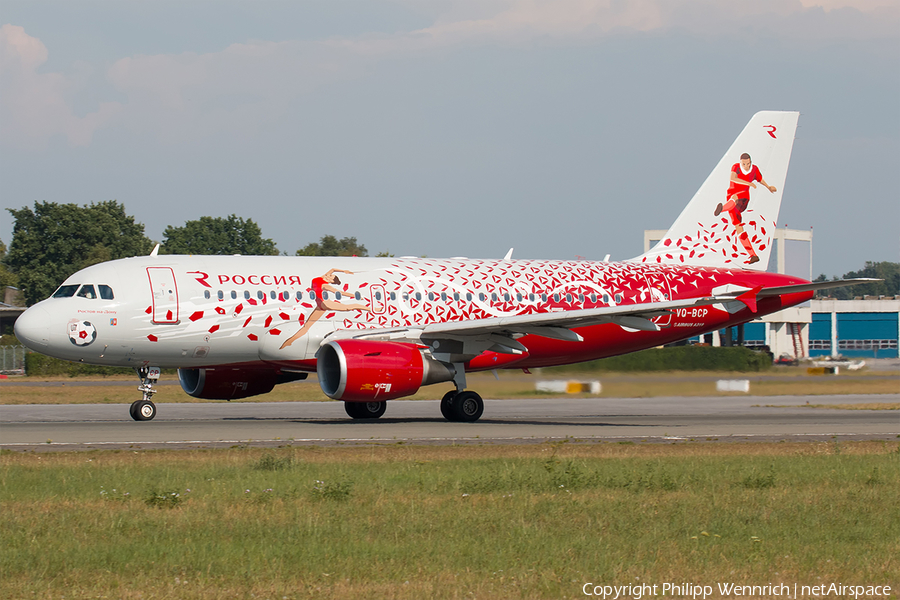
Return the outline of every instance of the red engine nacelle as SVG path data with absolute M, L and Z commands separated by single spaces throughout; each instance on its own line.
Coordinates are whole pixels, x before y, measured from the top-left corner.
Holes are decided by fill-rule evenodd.
M 282 373 L 274 369 L 251 369 L 232 367 L 178 369 L 179 381 L 183 390 L 189 395 L 197 398 L 226 400 L 239 399 L 270 392 L 276 384 L 307 378 L 305 373 Z
M 367 402 L 388 400 L 412 395 L 423 385 L 453 379 L 453 367 L 423 356 L 422 350 L 415 345 L 393 342 L 357 340 L 340 340 L 329 342 L 321 347 L 317 356 L 317 372 L 320 385 L 324 393 L 332 399 L 355 402 Z

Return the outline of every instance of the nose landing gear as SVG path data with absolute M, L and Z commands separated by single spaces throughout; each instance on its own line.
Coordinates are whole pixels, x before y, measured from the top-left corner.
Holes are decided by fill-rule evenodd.
M 147 421 L 151 420 L 156 416 L 157 412 L 156 406 L 151 400 L 152 396 L 158 391 L 152 385 L 159 379 L 160 373 L 160 367 L 141 367 L 135 369 L 141 381 L 137 389 L 142 392 L 142 399 L 134 402 L 130 407 L 130 416 L 137 421 Z

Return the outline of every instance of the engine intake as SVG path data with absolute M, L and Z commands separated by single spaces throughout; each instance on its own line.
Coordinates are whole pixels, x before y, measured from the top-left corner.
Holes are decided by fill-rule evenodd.
M 415 394 L 421 386 L 453 379 L 455 372 L 453 366 L 434 360 L 415 345 L 395 342 L 356 340 L 339 340 L 326 343 L 321 347 L 317 355 L 317 372 L 320 385 L 324 393 L 332 399 L 354 402 L 365 402 L 389 400 Z

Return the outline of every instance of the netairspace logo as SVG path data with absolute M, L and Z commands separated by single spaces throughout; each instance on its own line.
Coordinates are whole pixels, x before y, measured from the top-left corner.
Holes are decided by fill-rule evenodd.
M 731 583 L 717 583 L 715 587 L 711 585 L 701 585 L 689 582 L 679 583 L 615 585 L 596 585 L 591 582 L 582 585 L 582 592 L 587 596 L 593 596 L 607 600 L 627 599 L 640 600 L 646 596 L 688 598 L 705 600 L 717 592 L 717 597 L 751 596 L 756 597 L 813 598 L 842 597 L 859 598 L 874 598 L 890 596 L 892 590 L 891 586 L 881 585 L 848 585 L 841 583 L 822 584 L 813 586 L 794 584 L 743 585 Z

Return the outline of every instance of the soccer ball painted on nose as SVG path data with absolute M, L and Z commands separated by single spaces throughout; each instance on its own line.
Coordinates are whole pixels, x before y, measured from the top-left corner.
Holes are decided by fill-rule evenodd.
M 97 336 L 96 328 L 89 321 L 84 321 L 72 320 L 68 326 L 68 335 L 71 342 L 77 346 L 87 346 L 94 342 Z

